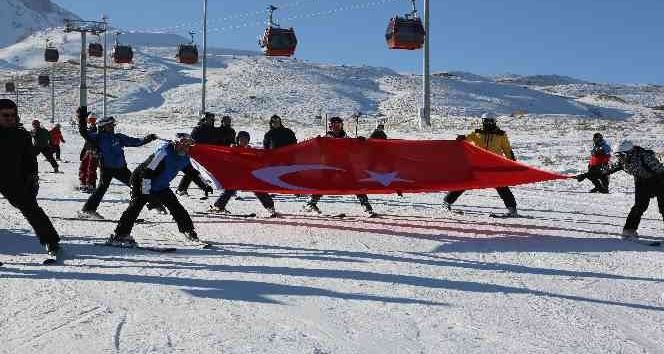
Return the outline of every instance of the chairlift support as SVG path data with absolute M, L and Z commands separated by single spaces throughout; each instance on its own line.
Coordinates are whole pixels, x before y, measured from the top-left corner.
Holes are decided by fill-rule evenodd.
M 197 46 L 194 41 L 194 36 L 195 32 L 191 31 L 189 33 L 191 39 L 190 43 L 185 44 L 185 43 L 178 45 L 178 52 L 176 56 L 177 61 L 184 64 L 197 64 L 199 59 L 199 55 Z
M 412 9 L 411 13 L 391 18 L 387 28 L 385 37 L 389 48 L 392 49 L 413 50 L 420 49 L 423 47 L 426 34 L 424 27 L 417 10 L 415 0 L 411 0 Z
M 285 28 L 281 28 L 274 20 L 274 11 L 279 9 L 271 4 L 267 9 L 268 13 L 267 27 L 259 40 L 259 45 L 266 56 L 282 56 L 289 57 L 294 54 L 297 46 L 297 40 L 294 29 L 291 27 L 287 29 Z

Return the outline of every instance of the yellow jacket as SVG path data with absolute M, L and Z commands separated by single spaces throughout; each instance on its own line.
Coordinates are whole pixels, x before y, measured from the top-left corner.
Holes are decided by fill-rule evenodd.
M 477 129 L 477 130 L 467 135 L 467 140 L 475 145 L 479 147 L 493 152 L 497 154 L 502 155 L 510 159 L 515 160 L 515 157 L 506 133 L 501 130 L 489 131 L 485 131 L 481 129 Z

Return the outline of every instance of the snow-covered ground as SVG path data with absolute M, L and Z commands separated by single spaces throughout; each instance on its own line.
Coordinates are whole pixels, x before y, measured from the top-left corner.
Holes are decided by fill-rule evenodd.
M 464 215 L 448 215 L 440 209 L 442 194 L 370 197 L 381 219 L 364 219 L 353 197 L 325 197 L 319 206 L 328 212 L 346 212 L 351 216 L 340 221 L 302 214 L 303 198 L 278 196 L 277 210 L 290 214 L 284 219 L 266 219 L 258 202 L 249 192 L 228 205 L 233 212 L 259 212 L 257 219 L 192 216 L 200 236 L 214 244 L 214 249 L 204 250 L 185 246 L 170 217 L 143 212 L 147 222 L 136 226 L 133 234 L 141 244 L 179 248 L 171 255 L 93 246 L 114 231 L 114 222 L 70 221 L 88 196 L 75 190 L 81 141 L 70 127 L 65 133 L 63 175 L 43 173 L 39 199 L 60 232 L 69 258 L 63 266 L 40 266 L 43 254 L 27 222 L 2 199 L 0 233 L 0 339 L 2 353 L 72 353 L 76 352 L 159 353 L 466 353 L 509 352 L 660 353 L 664 347 L 664 254 L 661 249 L 623 242 L 617 237 L 633 200 L 632 181 L 624 173 L 614 176 L 610 195 L 586 194 L 591 185 L 569 180 L 514 188 L 521 212 L 533 219 L 491 220 L 487 213 L 504 210 L 494 190 L 468 192 L 457 202 Z M 602 131 L 612 144 L 625 137 L 664 153 L 664 116 L 644 102 L 664 100 L 664 94 L 651 87 L 601 91 L 602 84 L 592 95 L 570 94 L 571 88 L 588 84 L 567 81 L 551 86 L 525 86 L 465 75 L 434 80 L 434 101 L 438 108 L 430 131 L 414 130 L 417 78 L 378 68 L 330 66 L 291 60 L 274 60 L 219 51 L 212 54 L 208 97 L 211 110 L 232 115 L 236 130 L 249 130 L 256 144 L 262 137 L 270 114 L 279 113 L 302 140 L 319 134 L 325 129 L 316 115 L 367 112 L 373 117 L 360 121 L 359 134 L 369 134 L 375 117 L 387 120 L 390 136 L 415 139 L 446 139 L 475 128 L 478 120 L 468 114 L 488 109 L 515 116 L 500 118 L 499 123 L 510 135 L 517 157 L 528 164 L 572 175 L 584 170 L 593 132 Z M 199 105 L 196 68 L 173 63 L 172 48 L 142 48 L 134 68 L 111 69 L 110 112 L 120 118 L 119 131 L 139 136 L 153 132 L 165 137 L 192 128 Z M 68 121 L 77 105 L 76 65 L 59 64 L 58 119 Z M 21 95 L 23 121 L 48 117 L 48 89 L 36 89 Z M 128 188 L 113 183 L 99 212 L 115 221 L 127 205 Z M 647 237 L 664 238 L 662 220 L 653 204 L 645 216 L 640 232 Z M 91 108 L 99 110 L 100 70 L 91 67 Z M 192 188 L 192 197 L 181 199 L 190 212 L 205 210 L 209 202 L 198 200 L 202 193 Z M 131 169 L 142 161 L 154 146 L 126 150 Z M 32 87 L 38 68 L 21 71 L 21 86 Z M 602 94 L 619 96 L 624 102 L 598 97 Z M 0 82 L 13 74 L 4 70 Z M 43 172 L 51 169 L 39 158 Z

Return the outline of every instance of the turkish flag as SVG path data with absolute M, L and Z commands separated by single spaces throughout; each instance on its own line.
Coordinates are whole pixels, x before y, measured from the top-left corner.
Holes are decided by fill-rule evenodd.
M 191 151 L 192 158 L 213 175 L 225 189 L 287 194 L 387 194 L 396 192 L 413 193 L 491 188 L 568 178 L 562 175 L 540 170 L 505 158 L 464 141 L 430 141 L 317 138 L 275 150 L 265 150 L 207 145 L 195 145 Z

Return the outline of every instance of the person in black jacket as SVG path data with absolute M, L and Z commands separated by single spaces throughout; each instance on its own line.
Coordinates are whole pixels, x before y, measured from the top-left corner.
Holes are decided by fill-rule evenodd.
M 297 143 L 297 139 L 295 134 L 292 130 L 287 128 L 283 126 L 281 118 L 277 115 L 273 115 L 270 120 L 270 130 L 264 135 L 263 144 L 264 149 L 275 149 L 290 145 Z
M 329 138 L 350 138 L 343 128 L 343 120 L 339 117 L 333 117 L 330 119 L 329 130 L 325 136 Z M 370 217 L 376 217 L 377 215 L 374 211 L 366 194 L 357 194 L 356 196 L 361 206 L 365 207 L 365 213 Z M 322 196 L 323 195 L 312 195 L 309 200 L 305 205 L 303 209 L 309 212 L 314 212 L 320 214 L 321 212 L 317 205 Z
M 635 239 L 639 237 L 637 232 L 642 216 L 649 207 L 650 201 L 653 197 L 657 199 L 660 214 L 661 214 L 664 221 L 664 165 L 658 160 L 654 151 L 645 149 L 635 145 L 631 140 L 624 140 L 619 145 L 617 149 L 616 154 L 618 161 L 612 164 L 604 171 L 603 175 L 608 176 L 619 171 L 623 171 L 634 177 L 635 191 L 635 202 L 629 213 L 624 226 L 622 234 L 622 239 Z M 597 173 L 589 172 L 577 176 L 576 179 L 580 182 L 588 178 L 593 177 Z
M 17 108 L 16 104 L 11 100 L 5 99 L 0 99 L 0 165 L 3 166 L 3 171 L 0 175 L 0 194 L 5 197 L 12 206 L 20 210 L 33 228 L 40 242 L 51 256 L 56 257 L 60 254 L 60 239 L 49 218 L 38 204 L 36 199 L 39 186 L 39 182 L 35 151 L 30 133 L 20 126 Z
M 236 133 L 232 126 L 232 120 L 230 116 L 224 115 L 221 121 L 221 125 L 218 129 L 218 140 L 217 144 L 223 146 L 230 146 L 236 143 Z
M 384 124 L 380 123 L 376 126 L 376 128 L 372 133 L 370 136 L 370 139 L 380 139 L 385 140 L 388 138 L 385 132 L 384 131 Z
M 59 167 L 53 155 L 53 151 L 51 147 L 50 140 L 50 132 L 46 128 L 42 127 L 39 120 L 33 120 L 32 123 L 33 130 L 30 132 L 34 140 L 35 155 L 39 155 L 42 154 L 51 165 L 54 173 L 59 173 Z
M 222 139 L 222 135 L 220 129 L 224 127 L 216 128 L 215 125 L 216 118 L 214 113 L 206 112 L 200 120 L 197 126 L 192 130 L 191 137 L 194 142 L 198 144 L 204 144 L 217 145 L 221 144 L 224 139 Z M 183 176 L 178 185 L 176 192 L 177 195 L 188 195 L 188 189 L 192 181 L 192 179 L 187 175 Z M 234 140 L 235 132 L 232 132 Z M 231 127 L 230 130 L 234 130 Z

